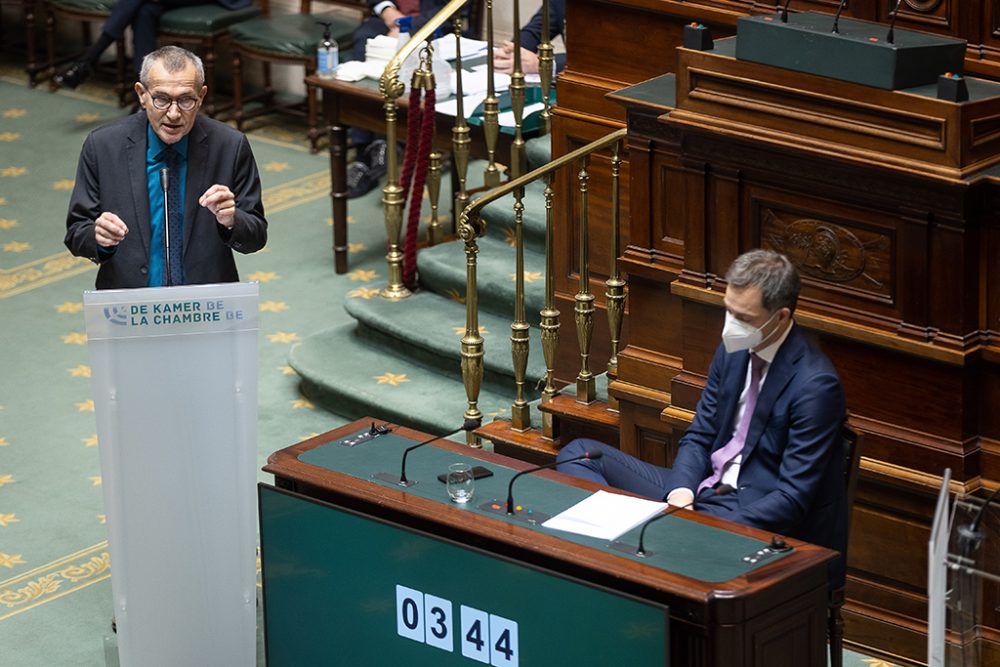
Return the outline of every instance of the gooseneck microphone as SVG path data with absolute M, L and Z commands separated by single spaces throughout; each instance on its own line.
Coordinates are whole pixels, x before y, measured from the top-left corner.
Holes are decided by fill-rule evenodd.
M 559 461 L 521 471 L 513 476 L 510 481 L 508 487 L 508 494 L 506 504 L 506 515 L 514 515 L 514 505 L 512 493 L 512 488 L 516 480 L 523 475 L 530 474 L 541 470 L 555 467 L 564 463 L 569 463 L 586 459 L 593 460 L 598 460 L 603 456 L 603 452 L 599 450 L 591 450 L 583 454 L 563 461 Z
M 839 34 L 839 20 L 843 10 L 846 4 L 847 0 L 840 0 L 840 2 L 836 12 L 833 24 L 832 31 L 830 31 L 834 34 Z
M 634 555 L 645 558 L 649 555 L 644 548 L 644 538 L 647 528 L 653 523 L 667 516 L 669 516 L 683 509 L 688 509 L 694 507 L 697 502 L 697 498 L 690 502 L 680 506 L 674 506 L 660 514 L 646 521 L 640 532 L 638 544 Z M 709 497 L 731 494 L 735 489 L 731 485 L 725 484 L 721 484 L 706 495 L 702 500 Z
M 788 8 L 791 0 L 786 0 L 783 7 L 781 11 L 780 18 L 781 22 L 787 23 L 788 19 Z
M 480 421 L 471 419 L 466 419 L 462 426 L 442 436 L 435 436 L 405 449 L 402 458 L 400 475 L 397 477 L 389 473 L 376 473 L 374 477 L 383 481 L 389 482 L 404 487 L 409 487 L 414 485 L 418 482 L 408 480 L 406 476 L 406 462 L 408 454 L 414 450 L 437 440 L 448 438 L 462 431 L 470 432 L 480 427 Z
M 169 181 L 170 177 L 169 168 L 164 167 L 160 169 L 159 175 L 163 198 L 164 228 L 165 274 L 165 284 L 172 287 L 171 253 L 170 252 L 170 233 L 168 195 Z
M 974 518 L 971 524 L 958 527 L 958 533 L 960 550 L 963 557 L 969 559 L 982 543 L 984 536 L 979 527 L 986 509 L 990 504 L 1000 493 L 1000 486 L 986 500 Z
M 902 0 L 897 0 L 894 8 L 891 13 L 891 19 L 889 29 L 885 40 L 890 44 L 894 44 L 894 28 Z

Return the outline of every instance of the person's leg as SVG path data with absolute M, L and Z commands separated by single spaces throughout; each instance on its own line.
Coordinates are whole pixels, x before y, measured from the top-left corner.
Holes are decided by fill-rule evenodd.
M 661 500 L 670 489 L 666 488 L 669 469 L 647 463 L 600 442 L 588 439 L 575 439 L 560 450 L 557 456 L 557 470 L 574 476 L 604 484 L 656 499 Z M 567 462 L 586 453 L 600 451 L 602 456 L 597 459 L 585 459 L 573 462 Z
M 125 30 L 133 21 L 136 16 L 147 0 L 119 0 L 113 8 L 108 18 L 103 25 L 97 39 L 84 53 L 80 58 L 54 77 L 55 84 L 60 87 L 75 88 L 88 78 L 98 61 L 102 53 L 112 44 L 123 36 Z
M 133 29 L 133 61 L 136 73 L 140 72 L 143 58 L 157 49 L 157 34 L 160 17 L 169 7 L 159 2 L 145 2 L 135 14 L 132 25 Z

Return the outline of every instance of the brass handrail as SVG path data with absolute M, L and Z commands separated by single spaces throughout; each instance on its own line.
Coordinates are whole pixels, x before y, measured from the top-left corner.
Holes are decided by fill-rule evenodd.
M 523 267 L 523 206 L 524 188 L 532 181 L 545 178 L 546 238 L 545 304 L 541 314 L 542 345 L 546 366 L 545 388 L 542 395 L 544 401 L 552 400 L 556 392 L 553 382 L 556 347 L 558 343 L 559 313 L 554 304 L 553 266 L 552 183 L 555 172 L 578 161 L 582 163 L 579 179 L 582 201 L 580 290 L 576 297 L 575 317 L 581 354 L 581 369 L 577 379 L 577 402 L 588 403 L 594 400 L 595 386 L 594 376 L 589 367 L 594 297 L 589 288 L 589 272 L 587 204 L 588 159 L 596 151 L 612 146 L 613 205 L 612 222 L 613 248 L 618 248 L 617 237 L 619 233 L 618 194 L 622 144 L 628 131 L 623 128 L 553 160 L 547 164 L 491 190 L 465 208 L 460 215 L 459 236 L 464 241 L 467 273 L 466 296 L 466 330 L 461 342 L 462 372 L 468 403 L 465 419 L 481 418 L 478 402 L 483 377 L 484 343 L 478 325 L 477 239 L 485 233 L 480 217 L 481 210 L 490 203 L 512 193 L 515 198 L 516 299 L 511 339 L 517 397 L 512 408 L 512 430 L 523 431 L 530 429 L 530 412 L 523 392 L 528 354 L 528 328 L 524 313 Z M 608 312 L 615 357 L 621 328 L 621 317 L 624 307 L 624 282 L 619 277 L 617 250 L 613 255 L 608 288 L 609 308 Z M 554 437 L 552 420 L 543 418 L 543 437 Z M 468 445 L 479 446 L 479 438 L 470 432 L 467 437 Z

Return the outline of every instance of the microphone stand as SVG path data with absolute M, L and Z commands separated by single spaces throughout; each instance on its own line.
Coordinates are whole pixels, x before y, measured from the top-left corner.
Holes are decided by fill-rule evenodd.
M 696 504 L 697 498 L 690 502 L 680 506 L 674 506 L 646 521 L 643 525 L 639 535 L 638 546 L 634 548 L 626 543 L 619 541 L 614 542 L 609 545 L 610 547 L 623 552 L 636 555 L 641 558 L 646 558 L 656 553 L 645 550 L 644 539 L 647 528 L 652 524 L 661 519 L 671 515 L 681 510 L 693 508 Z M 705 496 L 702 500 L 706 499 L 713 496 L 726 495 L 734 491 L 733 487 L 727 484 L 721 484 L 709 494 Z
M 401 471 L 398 477 L 386 472 L 374 473 L 373 478 L 403 487 L 409 487 L 417 484 L 417 482 L 408 480 L 406 476 L 406 460 L 409 453 L 414 450 L 437 440 L 450 437 L 461 431 L 473 431 L 480 426 L 479 420 L 467 419 L 462 426 L 442 436 L 434 436 L 429 439 L 409 447 L 404 451 L 401 463 Z
M 897 0 L 894 8 L 891 13 L 891 19 L 889 29 L 885 40 L 890 44 L 894 44 L 894 28 L 902 0 Z
M 161 187 L 163 193 L 164 233 L 165 263 L 165 278 L 164 283 L 167 287 L 172 286 L 172 273 L 170 251 L 169 207 L 168 205 L 169 169 L 165 167 L 159 171 Z

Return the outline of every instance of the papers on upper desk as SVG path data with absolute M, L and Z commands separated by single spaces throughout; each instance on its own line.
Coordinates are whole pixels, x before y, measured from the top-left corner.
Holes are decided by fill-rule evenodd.
M 543 523 L 544 527 L 556 529 L 606 540 L 614 540 L 626 532 L 663 511 L 668 507 L 667 503 L 654 501 L 625 495 L 612 493 L 601 490 Z

